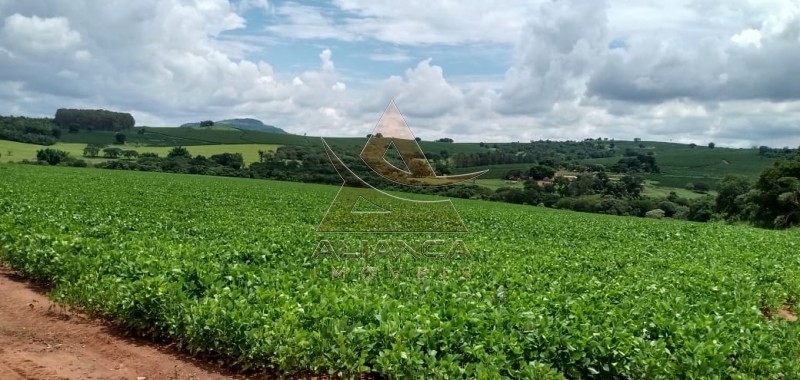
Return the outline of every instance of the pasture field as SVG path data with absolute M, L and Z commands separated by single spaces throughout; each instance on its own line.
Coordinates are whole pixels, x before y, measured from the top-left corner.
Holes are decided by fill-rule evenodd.
M 452 200 L 470 232 L 462 234 L 317 234 L 315 230 L 339 187 L 259 180 L 76 168 L 0 164 L 0 260 L 24 275 L 52 285 L 51 299 L 116 321 L 141 334 L 170 339 L 189 352 L 214 354 L 232 366 L 288 373 L 328 373 L 349 377 L 370 372 L 390 378 L 613 378 L 646 379 L 698 378 L 775 379 L 800 377 L 800 326 L 772 315 L 800 300 L 800 236 L 797 230 L 771 231 L 747 227 L 597 215 L 482 201 Z M 312 257 L 320 239 L 344 240 L 349 252 L 357 250 L 360 241 L 433 239 L 463 239 L 471 254 L 447 260 L 430 260 L 409 256 L 340 260 L 330 256 Z
M 18 162 L 24 159 L 36 161 L 36 151 L 47 148 L 52 148 L 68 152 L 73 157 L 95 163 L 108 160 L 102 157 L 96 158 L 89 158 L 83 157 L 83 150 L 87 144 L 79 143 L 60 143 L 50 146 L 45 146 L 0 140 L 0 162 Z M 222 144 L 218 145 L 200 145 L 186 147 L 193 156 L 202 155 L 209 157 L 216 154 L 225 153 L 242 153 L 246 165 L 259 160 L 258 151 L 262 150 L 274 152 L 280 145 L 258 144 Z M 164 158 L 173 147 L 161 146 L 143 146 L 130 143 L 125 145 L 110 145 L 125 150 L 135 150 L 140 153 L 155 153 Z

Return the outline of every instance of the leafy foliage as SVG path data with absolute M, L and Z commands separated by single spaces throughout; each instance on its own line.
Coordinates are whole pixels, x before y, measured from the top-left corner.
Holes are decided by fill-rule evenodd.
M 51 119 L 43 118 L 13 117 L 15 116 L 0 116 L 0 140 L 7 140 L 42 145 L 51 145 L 55 144 L 60 136 L 60 132 Z
M 72 131 L 81 130 L 118 131 L 133 128 L 135 124 L 134 118 L 128 113 L 122 113 L 104 110 L 70 109 L 58 109 L 56 112 L 54 122 L 62 128 L 68 128 Z
M 56 165 L 67 160 L 69 156 L 69 153 L 60 150 L 49 148 L 48 148 L 37 151 L 37 160 L 39 161 L 46 162 L 50 165 Z

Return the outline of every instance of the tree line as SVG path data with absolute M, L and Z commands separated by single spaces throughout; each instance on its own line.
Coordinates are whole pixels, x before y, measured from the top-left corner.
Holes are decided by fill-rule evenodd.
M 39 145 L 52 145 L 56 143 L 61 135 L 61 130 L 53 123 L 52 119 L 44 118 L 14 117 L 16 116 L 0 116 L 0 140 L 6 140 Z
M 57 109 L 53 122 L 63 129 L 67 129 L 71 132 L 76 132 L 80 130 L 117 131 L 133 128 L 135 124 L 135 120 L 131 114 L 105 110 L 73 109 Z

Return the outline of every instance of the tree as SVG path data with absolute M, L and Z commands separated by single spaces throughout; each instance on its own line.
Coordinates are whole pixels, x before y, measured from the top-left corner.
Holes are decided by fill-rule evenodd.
M 180 146 L 176 146 L 168 153 L 167 157 L 170 158 L 179 158 L 181 157 L 186 158 L 190 158 L 192 157 L 188 150 L 184 147 Z
M 101 147 L 96 145 L 90 144 L 85 147 L 83 151 L 83 155 L 86 157 L 97 157 L 100 151 Z
M 522 174 L 521 170 L 517 169 L 510 169 L 503 177 L 504 179 L 509 180 L 516 180 L 522 178 Z
M 571 181 L 569 187 L 569 191 L 570 195 L 575 196 L 589 195 L 594 193 L 594 189 L 596 188 L 596 179 L 593 175 L 589 174 L 579 174 L 575 180 Z
M 39 150 L 37 152 L 37 160 L 46 162 L 51 165 L 57 165 L 65 160 L 69 157 L 69 153 L 67 152 L 50 148 Z
M 454 140 L 450 138 L 441 138 L 435 141 L 438 141 L 436 142 L 453 143 L 454 141 Z
M 711 187 L 707 184 L 702 182 L 696 182 L 698 183 L 694 183 L 692 187 L 692 191 L 703 194 L 707 194 Z
M 664 218 L 666 214 L 664 210 L 658 209 L 652 209 L 654 210 L 647 211 L 645 215 L 645 217 L 650 218 L 660 219 Z
M 689 211 L 687 216 L 690 221 L 706 222 L 712 219 L 713 215 L 713 210 L 714 206 L 712 198 L 710 196 L 697 199 L 692 202 L 689 207 Z
M 640 142 L 641 140 L 642 139 L 637 137 L 635 138 L 634 139 L 635 142 Z
M 139 156 L 139 153 L 135 150 L 125 150 L 120 153 L 124 156 L 124 157 L 130 159 L 135 158 Z
M 708 145 L 708 146 L 710 149 L 714 149 L 715 148 L 715 144 L 714 142 L 710 142 Z
M 759 154 L 759 156 L 766 156 L 766 154 L 770 152 L 771 149 L 767 146 L 766 146 L 763 145 L 758 148 Z
M 122 145 L 125 144 L 127 138 L 125 134 L 118 132 L 115 135 L 115 140 L 116 144 Z
M 104 156 L 107 158 L 111 158 L 115 159 L 119 157 L 122 153 L 122 149 L 114 147 L 112 148 L 107 148 L 103 149 Z
M 52 130 L 52 134 L 56 139 L 60 139 L 62 135 L 62 132 L 60 128 L 53 128 Z
M 751 210 L 751 220 L 758 225 L 766 227 L 785 228 L 800 225 L 800 155 L 796 155 L 792 160 L 780 160 L 771 167 L 764 170 L 755 185 L 755 190 L 747 194 L 747 201 Z
M 440 160 L 436 162 L 435 167 L 435 172 L 439 175 L 447 175 L 451 174 L 450 166 L 449 165 L 448 161 L 444 160 Z
M 658 209 L 663 210 L 664 214 L 664 216 L 669 217 L 673 217 L 674 215 L 678 210 L 678 205 L 670 201 L 666 200 L 661 202 L 658 205 Z
M 421 138 L 420 137 L 416 137 L 415 140 L 417 142 L 421 142 Z
M 693 149 L 697 147 L 697 144 L 693 143 L 691 143 L 690 142 L 689 147 Z
M 619 181 L 624 185 L 624 189 L 628 196 L 634 198 L 638 198 L 640 195 L 643 188 L 644 179 L 642 177 L 634 176 L 622 176 Z
M 205 120 L 200 122 L 200 127 L 210 127 L 214 125 L 214 122 L 211 120 Z
M 244 165 L 242 153 L 221 153 L 223 154 L 211 155 L 210 159 L 220 165 L 226 166 L 230 167 L 234 169 L 240 169 Z
M 534 180 L 542 180 L 546 178 L 553 178 L 555 174 L 555 169 L 549 166 L 543 165 L 537 165 L 530 168 L 529 172 L 529 176 Z
M 737 220 L 745 218 L 745 210 L 746 206 L 744 196 L 752 189 L 752 183 L 748 178 L 741 176 L 734 176 L 728 175 L 719 182 L 718 189 L 718 193 L 715 204 L 715 211 L 719 213 L 728 220 Z

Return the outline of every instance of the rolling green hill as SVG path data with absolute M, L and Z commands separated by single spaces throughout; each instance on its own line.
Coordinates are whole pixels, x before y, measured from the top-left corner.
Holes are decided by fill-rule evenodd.
M 643 153 L 652 152 L 661 170 L 659 174 L 649 174 L 644 176 L 658 186 L 682 188 L 691 183 L 701 182 L 709 184 L 713 188 L 718 181 L 727 175 L 740 175 L 755 178 L 766 168 L 774 163 L 776 159 L 759 156 L 757 149 L 709 148 L 705 146 L 690 147 L 690 145 L 659 142 L 616 142 L 618 151 L 623 151 L 627 148 Z M 584 160 L 583 162 L 610 165 L 617 162 L 622 156 L 618 155 L 614 157 Z M 638 144 L 644 144 L 646 148 L 640 148 Z

